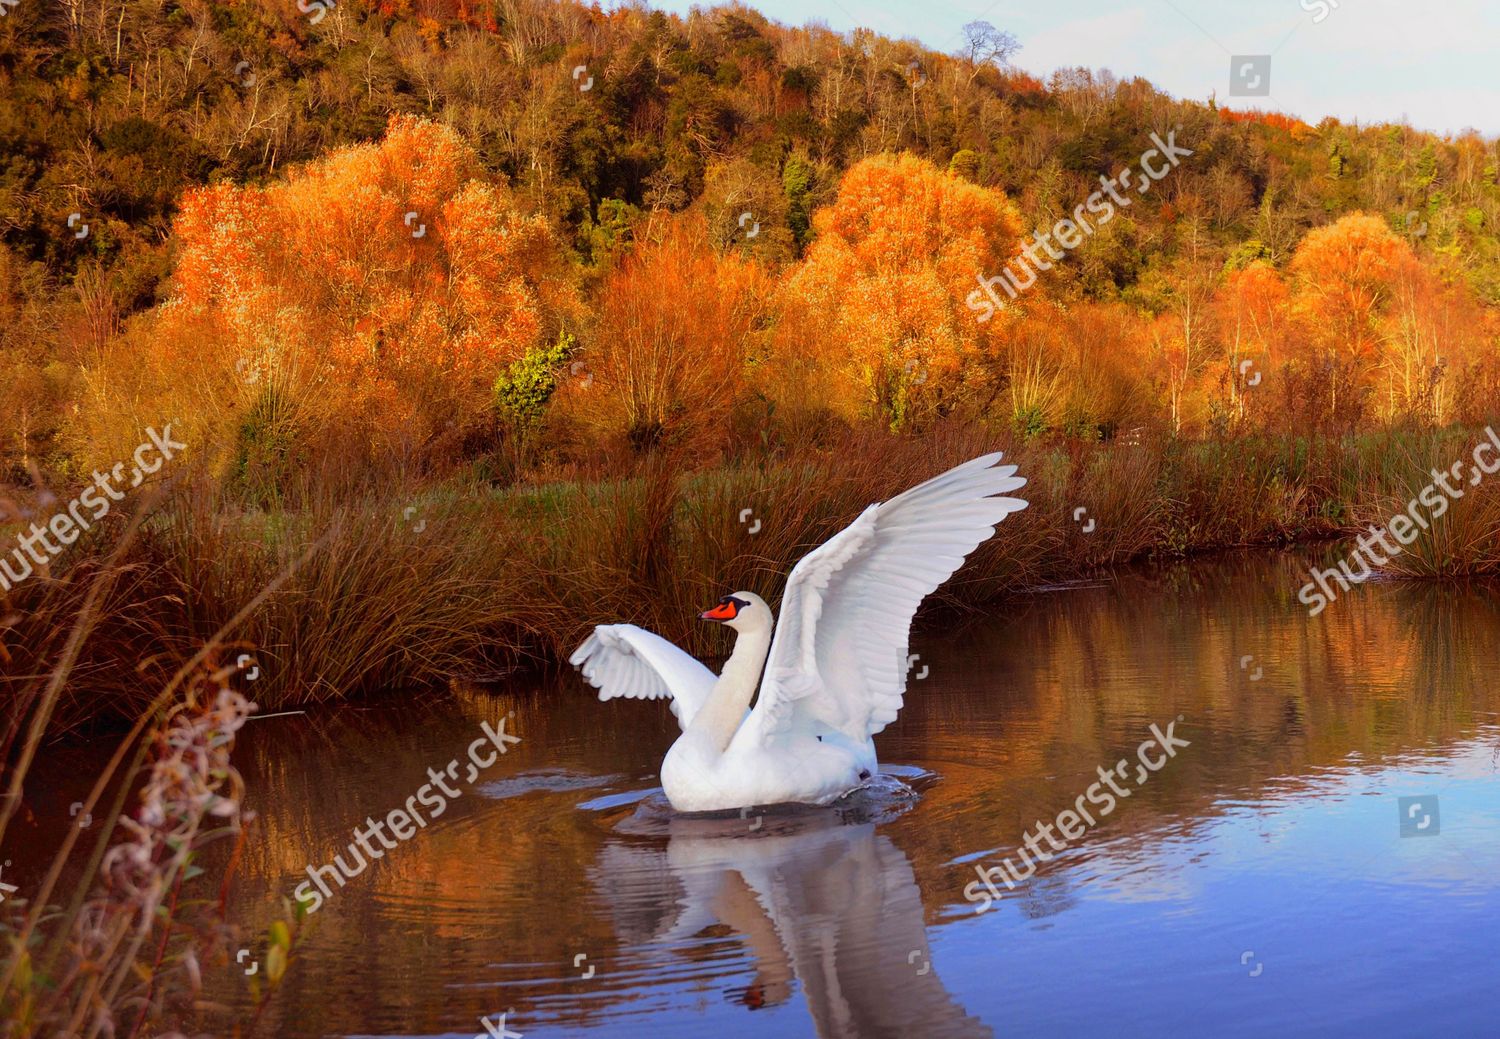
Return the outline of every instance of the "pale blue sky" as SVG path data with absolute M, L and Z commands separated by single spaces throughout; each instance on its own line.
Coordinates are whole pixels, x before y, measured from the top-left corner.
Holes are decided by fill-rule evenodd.
M 1363 123 L 1406 120 L 1418 128 L 1453 134 L 1471 126 L 1492 137 L 1500 134 L 1500 3 L 1495 0 L 1112 0 L 948 0 L 942 3 L 891 0 L 745 0 L 768 17 L 793 26 L 816 20 L 842 32 L 862 25 L 896 38 L 911 37 L 932 49 L 952 53 L 959 45 L 962 24 L 982 19 L 1014 34 L 1023 46 L 1013 63 L 1043 77 L 1062 65 L 1107 68 L 1124 79 L 1139 74 L 1174 96 L 1204 100 L 1214 91 L 1225 105 L 1280 110 L 1314 123 L 1326 115 Z M 1231 55 L 1272 54 L 1269 97 L 1230 97 Z M 685 14 L 694 4 L 689 0 L 650 0 L 652 6 Z

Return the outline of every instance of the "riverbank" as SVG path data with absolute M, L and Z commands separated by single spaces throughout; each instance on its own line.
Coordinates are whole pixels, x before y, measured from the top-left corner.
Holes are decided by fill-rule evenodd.
M 265 711 L 433 686 L 455 679 L 487 680 L 559 663 L 595 622 L 629 619 L 706 656 L 723 649 L 695 614 L 726 591 L 745 587 L 774 602 L 795 559 L 848 523 L 861 509 L 983 451 L 1001 449 L 1029 482 L 1020 493 L 1031 506 L 1009 519 L 923 611 L 976 610 L 1026 588 L 1086 575 L 1140 558 L 1333 537 L 1388 519 L 1432 480 L 1429 473 L 1468 458 L 1481 431 L 1395 432 L 1328 439 L 1262 437 L 1209 441 L 1009 443 L 975 427 L 953 425 L 921 438 L 860 430 L 818 447 L 693 470 L 662 454 L 644 457 L 626 474 L 493 486 L 466 472 L 398 487 L 308 494 L 294 507 L 250 508 L 208 474 L 186 470 L 122 503 L 115 516 L 60 555 L 50 578 L 37 577 L 11 592 L 4 682 L 22 695 L 53 669 L 92 588 L 96 611 L 55 722 L 64 727 L 134 719 L 176 668 L 280 574 L 283 583 L 227 634 L 214 659 L 242 667 L 239 679 Z M 1471 487 L 1389 567 L 1405 576 L 1455 576 L 1500 570 L 1500 497 L 1488 484 Z

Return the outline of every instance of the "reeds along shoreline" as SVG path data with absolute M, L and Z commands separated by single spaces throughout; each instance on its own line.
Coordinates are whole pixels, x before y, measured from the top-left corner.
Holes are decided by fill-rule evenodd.
M 926 609 L 978 609 L 1012 592 L 1145 557 L 1325 537 L 1359 528 L 1469 448 L 1472 431 L 1389 433 L 1326 439 L 1258 437 L 1219 441 L 1041 445 L 1008 443 L 977 427 L 954 424 L 919 438 L 857 429 L 820 448 L 692 469 L 667 451 L 645 455 L 620 477 L 516 484 L 505 488 L 456 475 L 376 489 L 310 489 L 293 505 L 253 508 L 235 499 L 221 482 L 187 470 L 152 505 L 127 553 L 106 564 L 115 529 L 104 523 L 58 559 L 51 575 L 22 583 L 6 598 L 3 669 L 10 743 L 36 678 L 51 671 L 92 577 L 111 568 L 95 626 L 81 649 L 54 722 L 62 728 L 131 720 L 172 672 L 277 574 L 322 540 L 282 587 L 227 636 L 227 659 L 249 658 L 257 670 L 253 693 L 264 711 L 440 684 L 454 678 L 485 679 L 561 661 L 593 623 L 627 618 L 706 656 L 724 648 L 693 617 L 727 589 L 744 587 L 777 601 L 784 576 L 800 555 L 838 530 L 864 508 L 974 455 L 999 448 L 1021 469 L 1030 507 L 1008 519 Z M 1486 573 L 1500 569 L 1500 493 L 1486 485 L 1475 489 L 1399 561 L 1411 576 Z

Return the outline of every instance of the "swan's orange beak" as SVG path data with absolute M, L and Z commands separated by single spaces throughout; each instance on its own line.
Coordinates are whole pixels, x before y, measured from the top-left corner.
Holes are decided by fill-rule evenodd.
M 704 620 L 722 622 L 734 619 L 737 614 L 737 607 L 732 599 L 727 599 L 713 608 L 699 614 L 699 619 Z

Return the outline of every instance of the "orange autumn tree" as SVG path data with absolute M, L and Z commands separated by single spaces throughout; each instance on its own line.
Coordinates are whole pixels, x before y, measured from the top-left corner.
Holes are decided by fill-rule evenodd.
M 702 216 L 689 215 L 667 219 L 661 230 L 638 241 L 632 253 L 606 279 L 599 295 L 597 322 L 584 362 L 590 376 L 587 390 L 575 379 L 572 394 L 581 414 L 610 433 L 624 433 L 635 447 L 645 449 L 668 437 L 714 448 L 721 444 L 730 410 L 744 392 L 746 364 L 766 315 L 770 292 L 764 275 L 753 261 L 714 251 Z
M 294 170 L 282 181 L 262 187 L 219 184 L 187 194 L 174 225 L 179 257 L 171 298 L 160 310 L 162 342 L 184 342 L 194 364 L 210 363 L 261 390 L 271 389 L 300 405 L 299 421 L 375 453 L 407 458 L 442 435 L 454 439 L 487 419 L 493 383 L 503 366 L 555 337 L 560 322 L 576 310 L 557 243 L 544 219 L 521 214 L 506 187 L 486 175 L 473 149 L 452 129 L 417 117 L 396 116 L 379 143 L 348 147 Z M 201 346 L 206 339 L 219 345 L 213 359 Z
M 1349 422 L 1357 419 L 1368 372 L 1380 362 L 1383 323 L 1400 282 L 1419 264 L 1407 243 L 1378 218 L 1357 212 L 1306 234 L 1289 266 L 1293 281 L 1292 308 L 1304 340 L 1311 345 L 1320 363 L 1326 362 L 1330 374 L 1328 415 L 1336 421 Z
M 1443 425 L 1455 419 L 1455 390 L 1453 374 L 1468 371 L 1474 364 L 1493 357 L 1488 316 L 1461 278 L 1446 279 L 1421 264 L 1412 264 L 1396 280 L 1384 324 L 1384 351 L 1377 397 L 1385 418 Z
M 1222 376 L 1228 388 L 1230 414 L 1237 421 L 1245 420 L 1248 400 L 1265 398 L 1269 393 L 1276 368 L 1283 360 L 1286 335 L 1287 288 L 1278 271 L 1266 261 L 1256 261 L 1229 274 L 1219 289 L 1213 303 L 1216 313 L 1215 324 L 1221 337 L 1225 367 Z
M 1147 270 L 1140 283 L 1156 314 L 1150 326 L 1150 349 L 1153 365 L 1165 393 L 1173 434 L 1201 428 L 1205 398 L 1202 388 L 1215 361 L 1210 343 L 1214 342 L 1216 312 L 1212 304 L 1221 276 L 1221 261 L 1210 247 L 1202 221 L 1192 218 L 1183 221 L 1179 232 L 1180 250 L 1170 259 Z
M 822 390 L 832 407 L 848 416 L 872 413 L 896 428 L 906 425 L 926 410 L 945 408 L 962 385 L 965 365 L 986 355 L 994 331 L 979 322 L 965 301 L 976 288 L 978 276 L 997 273 L 1016 249 L 1021 220 L 1003 193 L 974 185 L 913 155 L 880 155 L 860 161 L 843 176 L 835 202 L 813 215 L 816 238 L 783 287 L 784 317 L 779 347 L 783 363 L 823 374 Z

